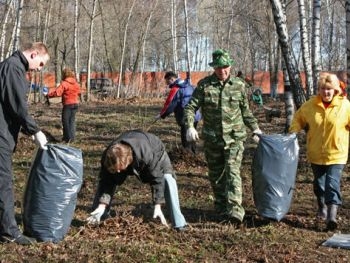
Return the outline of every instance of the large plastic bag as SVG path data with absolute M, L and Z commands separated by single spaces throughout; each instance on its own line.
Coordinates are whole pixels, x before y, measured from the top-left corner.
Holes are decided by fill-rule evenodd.
M 299 148 L 296 134 L 284 135 L 278 134 L 270 135 L 266 135 L 259 135 L 260 140 L 255 153 L 252 164 L 252 181 L 254 201 L 258 214 L 264 217 L 280 221 L 289 210 L 292 199 L 298 163 L 299 152 Z
M 82 185 L 83 173 L 83 162 L 81 150 L 76 148 L 63 145 L 58 145 L 48 144 L 48 150 L 44 150 L 38 149 L 27 179 L 22 210 L 23 215 L 24 233 L 35 238 L 39 241 L 46 241 L 56 243 L 63 239 L 69 228 L 73 217 L 77 199 L 77 195 Z

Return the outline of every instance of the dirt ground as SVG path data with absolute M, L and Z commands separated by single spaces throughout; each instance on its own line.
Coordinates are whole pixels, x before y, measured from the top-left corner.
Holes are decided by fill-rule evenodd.
M 84 181 L 78 196 L 75 214 L 69 230 L 64 239 L 58 243 L 39 243 L 33 246 L 25 247 L 14 244 L 0 244 L 0 262 L 188 262 L 350 262 L 350 250 L 322 247 L 322 242 L 332 236 L 335 232 L 326 231 L 324 223 L 315 220 L 316 202 L 312 190 L 312 173 L 305 157 L 305 139 L 303 134 L 299 135 L 300 156 L 293 198 L 289 212 L 280 222 L 267 220 L 258 215 L 253 198 L 251 164 L 254 153 L 257 146 L 249 136 L 245 144 L 245 149 L 241 172 L 243 183 L 243 204 L 246 210 L 246 217 L 242 226 L 238 228 L 224 221 L 215 213 L 211 188 L 206 174 L 207 169 L 200 141 L 197 156 L 186 154 L 181 148 L 179 129 L 172 116 L 154 123 L 154 118 L 158 113 L 162 105 L 163 99 L 147 100 L 136 98 L 125 100 L 107 100 L 82 104 L 77 115 L 77 140 L 69 145 L 82 149 L 84 161 Z M 108 219 L 98 226 L 86 225 L 85 220 L 89 213 L 96 186 L 101 154 L 105 147 L 123 131 L 136 128 L 146 130 L 159 136 L 165 143 L 177 174 L 177 178 L 182 211 L 190 225 L 188 231 L 179 233 L 169 229 L 152 219 L 151 193 L 149 187 L 138 182 L 132 177 L 127 180 L 114 197 L 113 206 L 116 216 Z M 21 226 L 21 208 L 26 179 L 35 151 L 35 146 L 29 137 L 21 135 L 19 141 L 13 164 L 16 201 L 16 215 Z M 61 144 L 61 104 L 53 103 L 49 106 L 42 104 L 29 105 L 31 112 L 48 136 L 51 142 Z M 282 115 L 268 122 L 263 109 L 254 107 L 254 114 L 258 118 L 261 130 L 266 134 L 282 133 L 284 129 L 284 111 L 283 102 L 279 100 L 275 101 L 265 98 L 265 105 L 282 110 Z M 342 182 L 343 205 L 339 212 L 339 227 L 336 232 L 349 233 L 350 194 L 348 190 L 350 183 L 348 165 L 344 171 Z

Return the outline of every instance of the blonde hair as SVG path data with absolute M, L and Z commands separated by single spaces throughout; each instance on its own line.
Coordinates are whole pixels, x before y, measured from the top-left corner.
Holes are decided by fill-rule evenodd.
M 340 87 L 340 83 L 338 77 L 334 74 L 329 73 L 325 73 L 321 75 L 319 80 L 318 83 L 318 90 L 319 90 L 324 87 L 333 89 L 339 94 L 343 93 L 342 92 Z
M 125 170 L 129 164 L 131 164 L 133 160 L 132 149 L 129 145 L 121 143 L 116 143 L 118 144 L 111 145 L 107 150 L 105 159 L 103 164 L 106 169 L 111 173 L 115 173 L 119 170 Z
M 74 71 L 69 68 L 64 68 L 62 71 L 62 78 L 63 80 L 69 77 L 75 78 L 75 74 Z

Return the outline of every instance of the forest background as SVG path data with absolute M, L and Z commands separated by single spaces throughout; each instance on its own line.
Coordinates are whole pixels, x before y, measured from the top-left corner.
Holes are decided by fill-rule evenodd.
M 113 78 L 117 91 L 117 97 L 141 95 L 150 82 L 150 89 L 159 90 L 159 86 L 164 87 L 161 74 L 150 76 L 151 72 L 163 72 L 169 70 L 180 72 L 205 72 L 210 75 L 211 68 L 207 65 L 211 60 L 211 52 L 218 48 L 227 49 L 234 59 L 233 74 L 240 70 L 268 93 L 271 87 L 278 86 L 280 93 L 284 91 L 283 58 L 287 55 L 287 62 L 292 64 L 294 69 L 305 73 L 302 82 L 304 87 L 311 84 L 309 72 L 313 72 L 316 79 L 319 71 L 335 71 L 345 82 L 347 69 L 346 52 L 346 1 L 332 0 L 317 1 L 291 0 L 276 1 L 198 0 L 134 0 L 130 1 L 114 0 L 65 0 L 61 1 L 45 0 L 2 0 L 0 4 L 2 16 L 0 44 L 0 61 L 25 43 L 35 41 L 43 41 L 48 45 L 52 59 L 42 73 L 52 75 L 45 83 L 40 76 L 35 76 L 33 81 L 51 87 L 60 81 L 61 69 L 67 66 L 74 68 L 78 78 L 81 72 L 92 78 L 96 76 L 105 76 Z M 276 29 L 276 22 L 285 25 L 283 40 Z M 279 48 L 281 41 L 287 41 L 288 50 Z M 275 15 L 279 12 L 283 12 L 284 17 L 278 21 Z M 294 86 L 295 71 L 290 71 L 292 85 Z M 199 78 L 194 77 L 193 81 L 195 85 Z M 89 82 L 85 82 L 86 87 L 89 91 Z

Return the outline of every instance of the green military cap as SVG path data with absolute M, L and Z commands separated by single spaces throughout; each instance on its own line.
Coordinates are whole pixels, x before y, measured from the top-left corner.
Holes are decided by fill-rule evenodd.
M 233 65 L 234 63 L 233 59 L 231 59 L 229 54 L 228 51 L 227 51 L 223 49 L 217 49 L 219 50 L 215 50 L 212 54 L 212 62 L 208 65 L 215 68 L 220 67 L 224 67 Z

